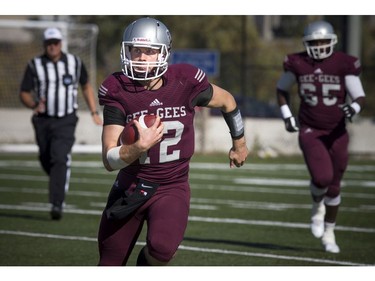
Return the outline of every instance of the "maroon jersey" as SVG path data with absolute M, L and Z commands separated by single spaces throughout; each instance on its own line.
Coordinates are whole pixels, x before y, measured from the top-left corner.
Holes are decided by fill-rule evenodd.
M 130 122 L 133 118 L 145 114 L 154 114 L 159 115 L 165 126 L 162 141 L 151 148 L 146 154 L 141 156 L 139 160 L 133 163 L 120 171 L 121 176 L 136 175 L 141 178 L 158 183 L 170 183 L 176 181 L 181 182 L 186 181 L 188 177 L 189 163 L 194 151 L 194 139 L 195 141 L 193 121 L 195 113 L 192 101 L 197 95 L 209 87 L 209 83 L 204 72 L 198 68 L 194 66 L 186 64 L 178 64 L 174 65 L 170 65 L 167 71 L 163 76 L 163 86 L 157 90 L 147 90 L 137 82 L 130 79 L 120 72 L 117 72 L 109 76 L 102 84 L 99 91 L 99 104 L 113 106 L 121 110 L 126 117 L 126 123 Z
M 335 52 L 329 57 L 320 61 L 314 60 L 307 55 L 307 51 L 302 53 L 291 54 L 286 57 L 283 65 L 285 71 L 289 71 L 295 74 L 297 80 L 300 99 L 299 120 L 301 124 L 318 129 L 326 129 L 330 130 L 340 126 L 345 126 L 345 118 L 343 112 L 339 106 L 345 103 L 347 94 L 345 84 L 345 76 L 350 75 L 354 75 L 358 76 L 361 72 L 361 66 L 358 58 L 346 54 L 341 52 Z

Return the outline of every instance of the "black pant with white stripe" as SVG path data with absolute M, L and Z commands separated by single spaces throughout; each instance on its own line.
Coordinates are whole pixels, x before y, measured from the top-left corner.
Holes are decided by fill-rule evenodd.
M 49 177 L 49 202 L 54 205 L 61 206 L 65 199 L 65 194 L 69 188 L 71 157 L 71 150 L 75 140 L 75 130 L 78 120 L 77 114 L 71 114 L 64 117 L 58 118 L 34 115 L 32 118 L 32 122 L 34 127 L 37 144 L 39 148 L 39 159 L 42 167 Z

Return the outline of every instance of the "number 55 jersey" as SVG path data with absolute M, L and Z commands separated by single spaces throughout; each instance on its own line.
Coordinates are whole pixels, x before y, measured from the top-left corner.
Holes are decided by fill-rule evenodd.
M 302 125 L 318 129 L 331 130 L 339 126 L 345 127 L 345 118 L 340 106 L 346 102 L 347 93 L 345 83 L 345 77 L 352 75 L 359 76 L 361 69 L 360 61 L 355 57 L 346 54 L 342 52 L 335 52 L 329 57 L 322 60 L 315 60 L 309 57 L 307 52 L 302 52 L 293 54 L 287 55 L 284 61 L 283 65 L 285 72 L 289 71 L 295 75 L 298 85 L 298 91 L 300 98 L 299 120 Z

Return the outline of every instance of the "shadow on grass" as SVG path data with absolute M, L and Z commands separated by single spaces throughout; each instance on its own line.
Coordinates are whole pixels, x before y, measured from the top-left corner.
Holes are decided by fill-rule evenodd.
M 0 211 L 0 217 L 9 218 L 26 219 L 40 221 L 51 221 L 51 219 L 45 215 L 42 216 L 41 214 L 40 216 L 34 215 L 18 214 L 2 213 Z

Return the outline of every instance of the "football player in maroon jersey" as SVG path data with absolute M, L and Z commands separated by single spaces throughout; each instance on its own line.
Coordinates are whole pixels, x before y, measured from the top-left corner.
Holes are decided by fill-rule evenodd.
M 229 92 L 209 82 L 205 73 L 197 67 L 186 64 L 167 65 L 171 49 L 171 34 L 163 23 L 155 19 L 147 17 L 136 20 L 125 29 L 122 40 L 121 51 L 122 72 L 116 72 L 105 79 L 99 89 L 99 102 L 103 107 L 104 122 L 102 136 L 102 156 L 104 165 L 108 171 L 120 170 L 109 194 L 108 201 L 101 220 L 98 237 L 100 259 L 98 265 L 126 265 L 129 257 L 141 232 L 144 222 L 147 221 L 147 229 L 146 246 L 142 248 L 137 259 L 137 265 L 166 265 L 174 256 L 183 238 L 188 221 L 190 190 L 188 179 L 189 163 L 194 151 L 194 131 L 193 120 L 196 106 L 216 108 L 220 108 L 229 129 L 233 145 L 229 152 L 229 167 L 242 167 L 248 155 L 248 149 L 245 141 L 243 121 L 235 100 Z M 153 126 L 143 129 L 137 120 L 134 121 L 139 133 L 139 140 L 130 145 L 121 145 L 118 141 L 126 123 L 143 114 L 154 114 L 158 117 Z
M 339 253 L 340 249 L 336 242 L 334 231 L 339 207 L 341 200 L 340 193 L 341 181 L 348 164 L 348 146 L 349 140 L 345 119 L 352 121 L 353 116 L 359 113 L 364 106 L 365 94 L 359 76 L 361 69 L 360 61 L 355 57 L 334 50 L 334 46 L 337 42 L 337 37 L 331 24 L 325 21 L 317 21 L 308 25 L 304 30 L 303 43 L 307 51 L 288 55 L 283 62 L 284 72 L 277 84 L 277 97 L 287 132 L 299 132 L 299 144 L 303 153 L 304 159 L 311 177 L 310 188 L 312 198 L 311 229 L 313 236 L 320 238 L 326 252 Z M 289 107 L 289 92 L 294 84 L 297 84 L 300 101 L 298 119 L 295 119 Z

